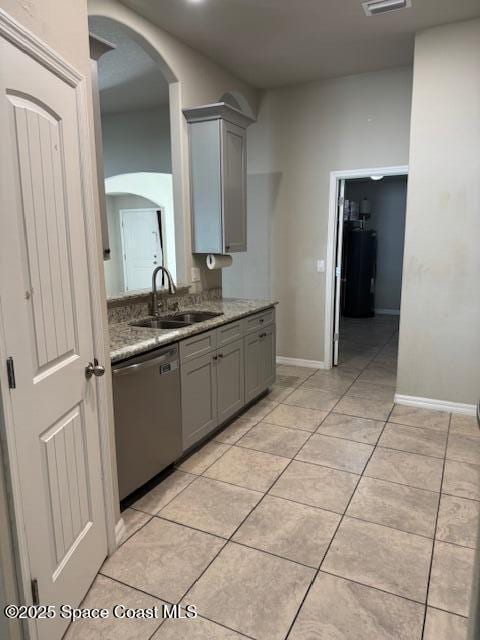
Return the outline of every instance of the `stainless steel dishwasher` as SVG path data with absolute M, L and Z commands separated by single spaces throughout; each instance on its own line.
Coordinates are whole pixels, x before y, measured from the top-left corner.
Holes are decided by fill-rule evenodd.
M 112 366 L 116 448 L 120 499 L 122 500 L 176 460 L 182 452 L 180 383 L 178 344 L 150 352 Z

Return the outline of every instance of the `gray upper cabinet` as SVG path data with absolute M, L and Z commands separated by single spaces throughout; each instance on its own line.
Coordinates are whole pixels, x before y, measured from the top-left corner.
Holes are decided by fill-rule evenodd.
M 197 253 L 226 253 L 247 251 L 246 172 L 246 128 L 254 120 L 242 112 L 224 103 L 183 110 L 189 125 L 193 243 L 192 252 Z

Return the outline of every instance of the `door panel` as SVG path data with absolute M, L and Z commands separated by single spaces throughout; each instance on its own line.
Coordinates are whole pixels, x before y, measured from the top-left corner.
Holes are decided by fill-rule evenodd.
M 222 170 L 223 180 L 223 214 L 224 236 L 224 252 L 246 251 L 247 242 L 246 233 L 246 181 L 245 158 L 246 131 L 239 127 L 224 120 L 222 125 L 223 147 Z
M 216 362 L 213 354 L 207 354 L 181 364 L 181 390 L 183 449 L 188 449 L 217 426 Z
M 244 404 L 244 367 L 243 340 L 240 339 L 218 350 L 217 371 L 217 402 L 218 424 L 225 422 L 231 416 L 242 408 Z
M 12 409 L 16 446 L 15 452 L 21 487 L 23 516 L 32 578 L 38 579 L 40 603 L 55 605 L 65 602 L 77 606 L 83 598 L 107 553 L 95 381 L 85 379 L 85 365 L 94 358 L 85 227 L 86 209 L 82 184 L 81 144 L 88 146 L 88 140 L 80 139 L 77 91 L 12 44 L 0 38 L 0 205 L 3 231 L 0 235 L 0 302 L 1 322 L 7 352 L 15 364 L 16 387 L 6 396 Z M 56 619 L 38 622 L 39 639 L 54 640 L 61 637 L 68 622 Z
M 14 116 L 23 209 L 28 274 L 33 290 L 38 295 L 32 295 L 32 329 L 36 351 L 38 370 L 53 361 L 74 351 L 76 342 L 74 328 L 72 293 L 68 256 L 71 252 L 70 242 L 66 232 L 63 210 L 64 187 L 63 183 L 64 163 L 60 151 L 61 145 L 58 115 L 53 116 L 29 98 L 21 98 L 8 94 L 7 99 L 10 103 Z
M 262 390 L 266 389 L 275 382 L 276 376 L 276 358 L 275 335 L 275 325 L 271 325 L 261 332 L 260 347 L 260 364 L 261 372 Z
M 124 209 L 120 211 L 121 220 L 122 242 L 125 286 L 125 290 L 136 290 L 149 288 L 151 284 L 152 274 L 155 267 L 162 262 L 158 217 L 156 209 Z
M 249 402 L 255 398 L 261 393 L 262 387 L 262 377 L 260 361 L 260 340 L 258 332 L 244 338 L 245 377 L 245 402 Z

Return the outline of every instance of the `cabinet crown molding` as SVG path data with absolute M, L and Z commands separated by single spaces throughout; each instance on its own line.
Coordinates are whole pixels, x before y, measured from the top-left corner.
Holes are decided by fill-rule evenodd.
M 187 121 L 190 123 L 221 119 L 225 120 L 243 128 L 247 128 L 251 124 L 257 120 L 246 114 L 240 110 L 224 102 L 220 102 L 207 105 L 183 109 L 183 113 Z

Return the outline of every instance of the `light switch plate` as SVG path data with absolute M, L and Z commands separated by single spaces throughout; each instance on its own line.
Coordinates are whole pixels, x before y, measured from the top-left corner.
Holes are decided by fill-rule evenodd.
M 201 278 L 200 273 L 200 269 L 197 267 L 192 267 L 191 270 L 191 279 L 192 283 L 196 282 L 200 282 Z
M 317 272 L 322 273 L 320 272 L 325 272 L 325 260 L 321 259 L 318 259 L 316 265 L 317 263 Z

